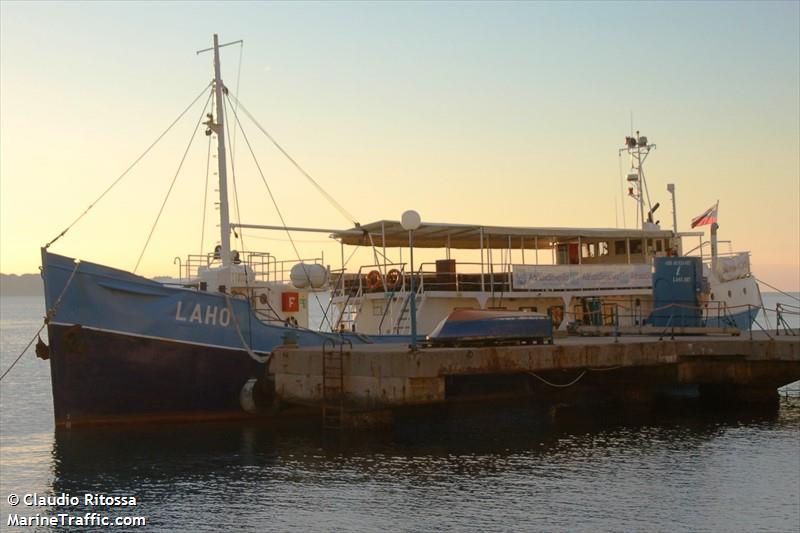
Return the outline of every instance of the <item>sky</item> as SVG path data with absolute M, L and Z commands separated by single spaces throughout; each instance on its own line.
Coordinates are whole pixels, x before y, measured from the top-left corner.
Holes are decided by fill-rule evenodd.
M 588 2 L 470 3 L 380 2 L 260 3 L 4 2 L 0 2 L 0 272 L 19 274 L 38 271 L 41 247 L 68 226 L 139 156 L 212 79 L 211 55 L 194 53 L 210 46 L 213 32 L 224 42 L 243 40 L 244 44 L 222 49 L 223 80 L 261 124 L 359 222 L 398 218 L 405 209 L 416 209 L 425 221 L 517 226 L 615 227 L 634 224 L 634 202 L 620 195 L 621 174 L 629 164 L 617 154 L 632 124 L 658 146 L 645 164 L 652 200 L 661 202 L 662 227 L 672 226 L 666 183 L 675 183 L 679 231 L 689 230 L 689 221 L 719 200 L 720 239 L 733 241 L 733 250 L 750 250 L 753 271 L 759 279 L 785 290 L 800 290 L 800 2 Z M 205 94 L 141 162 L 56 243 L 50 251 L 133 271 L 183 155 L 188 154 L 136 272 L 149 276 L 176 274 L 174 258 L 209 251 L 219 239 L 213 173 L 204 202 L 208 141 L 199 126 Z M 353 224 L 330 205 L 242 114 L 246 135 L 287 225 L 345 229 Z M 231 219 L 253 224 L 281 224 L 242 134 L 237 132 L 233 159 L 239 208 L 232 207 Z M 297 259 L 283 233 L 246 231 L 246 249 L 263 249 L 288 260 Z M 341 251 L 322 234 L 296 234 L 303 257 L 324 255 L 337 268 Z

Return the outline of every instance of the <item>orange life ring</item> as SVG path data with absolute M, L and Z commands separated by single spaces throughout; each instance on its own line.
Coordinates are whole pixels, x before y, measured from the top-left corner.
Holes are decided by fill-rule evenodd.
M 375 290 L 381 285 L 382 281 L 380 271 L 374 270 L 368 273 L 366 277 L 366 282 L 368 290 Z
M 386 277 L 386 285 L 388 290 L 393 290 L 399 287 L 402 283 L 402 276 L 401 272 L 397 269 L 392 269 L 387 272 Z

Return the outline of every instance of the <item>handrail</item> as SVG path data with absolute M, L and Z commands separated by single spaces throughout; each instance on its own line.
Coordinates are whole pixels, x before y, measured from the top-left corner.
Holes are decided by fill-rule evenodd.
M 405 272 L 405 263 L 381 263 L 377 264 L 361 265 L 355 273 L 349 273 L 342 269 L 338 269 L 331 272 L 341 272 L 342 277 L 349 275 L 358 280 L 359 289 L 358 294 L 359 295 L 363 294 L 363 272 L 366 270 L 377 270 L 381 277 L 381 282 L 386 290 L 386 280 L 385 282 L 386 273 L 380 271 L 384 266 L 388 269 L 398 268 L 401 272 Z M 333 293 L 333 297 L 344 295 L 344 291 L 342 294 Z M 342 291 L 346 290 L 345 289 L 344 285 Z
M 267 282 L 271 281 L 280 282 L 287 282 L 287 274 L 291 272 L 291 267 L 300 262 L 319 264 L 323 264 L 323 257 L 302 258 L 298 260 L 279 260 L 270 253 L 250 250 L 237 251 L 240 259 L 239 264 L 245 265 L 253 274 L 256 280 Z M 186 261 L 183 265 L 185 277 L 181 276 L 181 280 L 189 280 L 197 276 L 200 266 L 208 267 L 220 260 L 212 251 L 205 254 L 187 254 Z
M 693 248 L 688 252 L 686 252 L 682 255 L 686 256 L 699 249 L 701 249 L 701 255 L 702 253 L 702 248 L 707 245 L 711 245 L 711 241 L 701 241 L 701 243 Z M 718 240 L 717 243 L 720 244 L 727 244 L 732 245 L 732 240 Z
M 784 315 L 800 316 L 800 311 L 794 312 L 788 312 L 784 309 L 785 305 L 778 304 L 775 310 L 751 304 L 743 304 L 735 306 L 729 306 L 724 302 L 708 302 L 700 306 L 678 303 L 673 303 L 650 309 L 649 316 L 652 318 L 660 312 L 662 318 L 666 318 L 664 311 L 672 309 L 695 309 L 703 312 L 699 318 L 704 327 L 708 327 L 709 320 L 714 318 L 721 324 L 725 324 L 730 327 L 739 329 L 733 318 L 732 312 L 738 309 L 747 309 L 748 315 L 753 320 L 747 328 L 751 333 L 756 327 L 772 338 L 769 329 L 764 327 L 756 318 L 754 311 L 763 310 L 766 318 L 768 312 L 781 313 L 781 318 L 785 323 Z M 601 310 L 582 312 L 577 312 L 578 306 L 574 306 L 575 310 L 563 309 L 564 320 L 580 321 L 586 318 L 600 314 L 604 323 L 619 327 L 621 320 L 626 318 L 634 320 L 644 317 L 642 313 L 638 313 L 617 301 Z M 791 327 L 787 322 L 783 327 L 786 335 L 796 335 Z M 668 325 L 661 334 L 671 327 L 678 327 L 671 323 L 676 314 L 669 314 Z M 781 334 L 779 329 L 776 334 Z
M 395 333 L 399 335 L 400 322 L 405 313 L 410 301 L 411 295 L 409 292 L 404 299 L 403 303 L 400 310 L 397 320 L 393 328 Z
M 352 287 L 347 294 L 347 298 L 342 306 L 341 311 L 335 325 L 333 329 L 339 329 L 343 323 L 345 313 L 348 307 L 349 302 L 353 294 Z M 361 269 L 359 268 L 358 278 L 359 280 L 359 295 L 361 290 L 360 285 L 360 281 L 361 277 L 360 273 Z M 344 279 L 344 272 L 342 272 L 341 279 Z M 344 281 L 341 289 L 344 291 Z
M 378 331 L 381 332 L 382 331 L 382 327 L 389 309 L 390 309 L 392 301 L 393 301 L 394 295 L 397 291 L 393 289 L 389 294 L 389 296 L 385 299 L 387 300 L 386 305 L 384 308 L 378 328 Z M 403 264 L 400 269 L 401 277 L 404 277 L 404 271 L 405 265 Z
M 759 323 L 757 319 L 757 314 L 753 319 L 752 323 L 756 324 L 761 330 L 763 332 L 772 340 L 773 338 L 765 328 Z M 752 342 L 753 338 L 752 333 L 753 330 L 752 325 L 749 329 L 750 333 L 750 339 Z M 750 316 L 751 311 L 750 307 L 754 307 L 747 303 L 748 311 L 748 316 Z
M 799 307 L 788 304 L 777 303 L 775 311 L 777 316 L 776 323 L 776 335 L 780 336 L 782 326 L 784 329 L 785 335 L 793 336 L 797 335 L 785 319 L 783 314 L 788 314 L 796 316 L 800 316 L 800 312 L 796 311 L 785 311 L 783 307 L 790 307 L 800 309 Z M 766 317 L 766 309 L 765 311 L 765 319 Z

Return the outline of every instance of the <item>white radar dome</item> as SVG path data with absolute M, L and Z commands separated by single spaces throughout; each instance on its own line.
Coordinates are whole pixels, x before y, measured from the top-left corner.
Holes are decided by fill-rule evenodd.
M 320 264 L 298 263 L 292 267 L 290 274 L 290 278 L 293 285 L 299 289 L 310 287 L 317 289 L 324 287 L 328 280 L 328 273 L 326 268 Z

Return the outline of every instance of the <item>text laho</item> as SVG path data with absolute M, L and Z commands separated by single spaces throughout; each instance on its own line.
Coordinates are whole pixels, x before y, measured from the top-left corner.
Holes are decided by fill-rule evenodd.
M 230 311 L 228 308 L 211 305 L 203 305 L 196 303 L 189 313 L 189 309 L 183 309 L 183 302 L 178 301 L 176 309 L 175 320 L 177 321 L 201 324 L 216 326 L 217 325 L 225 327 L 229 325 L 230 321 Z

